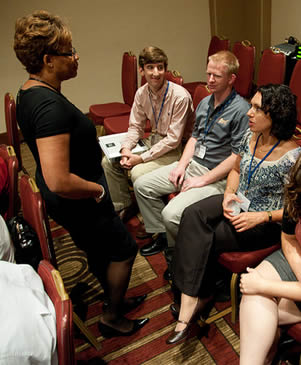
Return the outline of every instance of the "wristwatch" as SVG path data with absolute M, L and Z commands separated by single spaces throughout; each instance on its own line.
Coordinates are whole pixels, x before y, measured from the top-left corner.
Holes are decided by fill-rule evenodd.
M 102 188 L 102 190 L 99 196 L 95 197 L 94 198 L 97 203 L 99 203 L 103 198 L 105 194 L 105 190 L 103 186 L 101 185 L 100 185 Z
M 272 222 L 272 215 L 271 211 L 267 211 L 268 216 L 269 220 L 269 224 L 270 223 Z

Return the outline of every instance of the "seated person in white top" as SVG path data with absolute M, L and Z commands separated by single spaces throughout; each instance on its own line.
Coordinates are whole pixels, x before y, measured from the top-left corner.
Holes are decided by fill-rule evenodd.
M 120 163 L 110 163 L 105 156 L 102 163 L 108 183 L 111 196 L 116 211 L 123 212 L 120 216 L 126 221 L 130 216 L 124 212 L 133 204 L 129 191 L 126 170 L 131 170 L 131 177 L 132 183 L 141 175 L 178 160 L 181 154 L 182 148 L 181 141 L 190 138 L 195 118 L 191 97 L 187 90 L 176 84 L 166 80 L 166 75 L 168 59 L 164 51 L 156 47 L 150 46 L 143 49 L 139 56 L 139 73 L 146 78 L 147 83 L 138 89 L 136 93 L 130 116 L 128 133 L 122 144 Z M 130 152 L 143 137 L 146 123 L 149 119 L 152 129 L 151 135 L 143 141 L 150 149 L 140 155 Z
M 0 365 L 54 365 L 58 364 L 56 348 L 56 318 L 54 306 L 44 290 L 43 284 L 39 276 L 30 265 L 21 265 L 0 261 L 0 296 L 3 300 L 0 300 Z

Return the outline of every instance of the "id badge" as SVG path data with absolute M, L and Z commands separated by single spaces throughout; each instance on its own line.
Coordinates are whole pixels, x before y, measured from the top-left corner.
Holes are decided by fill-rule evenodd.
M 248 210 L 250 205 L 250 201 L 245 195 L 240 192 L 237 193 L 238 198 L 243 202 L 239 204 L 241 205 L 240 206 L 241 210 L 245 211 L 246 213 Z
M 153 130 L 152 133 L 151 140 L 151 144 L 152 146 L 159 142 L 159 138 L 160 139 L 158 134 L 157 134 L 156 130 Z
M 202 159 L 205 157 L 206 151 L 206 146 L 205 146 L 201 144 L 200 144 L 196 146 L 194 155 L 199 158 Z

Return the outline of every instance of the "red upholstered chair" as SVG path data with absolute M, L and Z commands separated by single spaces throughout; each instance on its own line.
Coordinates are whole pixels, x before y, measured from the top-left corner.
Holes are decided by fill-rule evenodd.
M 292 337 L 294 339 L 300 344 L 301 344 L 301 322 L 294 324 L 287 327 L 287 331 L 288 335 Z M 299 360 L 299 364 L 301 364 L 301 355 L 300 353 Z
M 45 208 L 44 202 L 34 179 L 26 175 L 21 175 L 19 182 L 19 188 L 22 207 L 24 219 L 27 221 L 37 234 L 40 242 L 43 259 L 48 261 L 57 269 L 57 265 L 54 248 L 48 218 Z M 82 320 L 73 312 L 73 321 L 81 331 L 97 350 L 101 349 L 101 344 L 97 342 L 96 338 L 86 326 Z
M 300 127 L 301 123 L 301 64 L 300 60 L 298 60 L 294 67 L 290 81 L 289 86 L 293 94 L 297 95 L 297 104 L 298 118 L 298 122 L 299 126 L 297 127 Z
M 260 61 L 259 66 L 257 81 L 257 87 L 271 83 L 278 84 L 282 84 L 284 81 L 286 66 L 286 57 L 284 53 L 278 52 L 271 49 L 265 49 L 262 54 Z
M 240 65 L 239 70 L 236 81 L 235 80 L 234 86 L 236 90 L 242 97 L 249 98 L 251 94 L 253 78 L 254 74 L 255 52 L 255 47 L 251 45 L 251 43 L 247 40 L 243 41 L 234 43 L 232 51 L 238 59 Z
M 129 125 L 129 115 L 125 115 L 127 116 L 122 116 L 107 118 L 104 121 L 104 125 L 105 133 L 107 134 L 111 134 L 122 133 L 127 132 Z M 166 74 L 166 79 L 182 86 L 183 84 L 183 78 L 179 72 L 174 70 L 175 71 L 167 71 Z M 150 125 L 148 122 L 147 125 L 145 129 L 146 134 L 147 133 L 151 131 Z M 145 77 L 141 77 L 141 86 L 143 86 L 144 85 L 146 81 Z
M 181 86 L 183 86 L 183 82 L 184 82 L 183 78 L 180 73 L 179 71 L 175 70 L 168 70 L 166 73 L 166 78 L 167 80 L 175 83 Z
M 16 117 L 16 107 L 14 98 L 11 93 L 6 93 L 4 99 L 5 119 L 7 132 L 8 144 L 13 146 L 16 155 L 18 160 L 18 171 L 22 170 L 25 174 L 27 172 L 22 163 L 22 158 L 21 153 L 19 133 Z
M 19 189 L 20 195 L 23 214 L 24 219 L 27 221 L 37 234 L 39 239 L 43 258 L 48 261 L 57 269 L 57 265 L 54 248 L 48 219 L 45 208 L 44 202 L 42 198 L 39 190 L 33 178 L 32 178 L 27 175 L 22 175 L 19 180 Z
M 46 260 L 42 260 L 39 265 L 38 269 L 38 273 L 43 282 L 45 290 L 50 298 L 54 305 L 56 316 L 57 349 L 58 355 L 58 365 L 75 365 L 75 352 L 73 340 L 73 322 L 72 303 L 67 293 L 66 293 L 62 279 L 58 271 Z
M 121 75 L 122 79 L 122 91 L 123 95 L 124 103 L 116 102 L 107 103 L 103 104 L 97 104 L 91 105 L 89 109 L 89 113 L 90 117 L 96 125 L 103 125 L 105 118 L 129 114 L 133 103 L 135 94 L 137 89 L 137 61 L 136 56 L 130 52 L 126 52 L 123 54 L 122 67 L 122 71 Z
M 18 194 L 18 161 L 16 155 L 12 146 L 2 145 L 0 147 L 0 155 L 4 160 L 7 166 L 8 174 L 8 209 L 4 216 L 4 220 L 8 220 L 16 215 L 18 211 L 20 206 L 20 202 Z
M 209 56 L 210 56 L 222 50 L 229 50 L 230 44 L 230 43 L 229 39 L 225 39 L 224 37 L 213 36 L 211 39 L 208 49 L 207 59 L 208 61 Z M 206 84 L 206 82 L 198 81 L 194 82 L 190 82 L 182 84 L 190 93 L 193 98 L 194 94 L 196 87 L 200 84 Z
M 231 282 L 230 286 L 231 296 L 231 307 L 232 305 L 231 321 L 235 324 L 238 308 L 238 300 L 237 296 L 238 286 L 240 274 L 245 272 L 247 267 L 256 267 L 262 260 L 273 252 L 280 248 L 280 243 L 267 248 L 255 251 L 243 252 L 228 252 L 222 253 L 219 257 L 218 262 L 228 269 L 232 274 Z
M 211 92 L 207 86 L 202 84 L 201 84 L 197 86 L 194 92 L 193 99 L 193 105 L 195 110 L 202 99 L 211 94 Z

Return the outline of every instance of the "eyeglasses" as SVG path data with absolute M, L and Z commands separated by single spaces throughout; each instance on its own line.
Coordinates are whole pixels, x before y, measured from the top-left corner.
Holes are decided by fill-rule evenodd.
M 76 55 L 77 53 L 76 49 L 73 47 L 72 46 L 72 51 L 70 52 L 53 52 L 50 54 L 57 56 L 72 56 L 72 57 Z
M 266 112 L 262 109 L 263 108 L 257 105 L 253 105 L 252 103 L 250 110 L 252 110 L 256 113 L 260 112 L 261 110 L 264 114 Z

